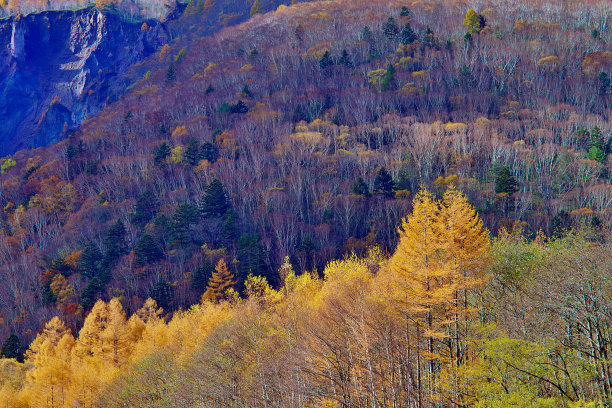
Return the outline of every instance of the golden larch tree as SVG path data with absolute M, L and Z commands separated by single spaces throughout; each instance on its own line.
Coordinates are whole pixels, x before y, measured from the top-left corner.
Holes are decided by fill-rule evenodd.
M 65 406 L 67 396 L 71 378 L 71 351 L 74 345 L 74 338 L 61 320 L 56 316 L 47 323 L 42 333 L 37 336 L 26 353 L 26 364 L 31 366 L 26 379 L 27 383 L 23 390 L 24 397 L 28 401 L 30 406 L 37 406 L 54 408 Z
M 215 270 L 209 280 L 205 293 L 202 295 L 202 299 L 216 302 L 224 298 L 227 290 L 233 287 L 236 283 L 234 276 L 228 269 L 224 259 L 220 259 L 217 264 Z
M 127 361 L 132 347 L 131 334 L 126 319 L 125 313 L 119 299 L 113 298 L 108 305 L 108 317 L 107 326 L 101 334 L 102 342 L 103 346 L 102 350 L 105 360 L 112 362 L 115 366 L 119 367 Z
M 444 227 L 441 232 L 447 245 L 444 255 L 444 261 L 452 272 L 457 288 L 454 307 L 455 311 L 452 337 L 453 341 L 449 343 L 449 352 L 455 367 L 465 362 L 467 357 L 466 340 L 470 323 L 470 315 L 477 310 L 474 301 L 474 291 L 487 281 L 487 269 L 491 260 L 489 234 L 473 206 L 468 201 L 467 197 L 452 185 L 445 193 L 441 204 L 440 217 Z

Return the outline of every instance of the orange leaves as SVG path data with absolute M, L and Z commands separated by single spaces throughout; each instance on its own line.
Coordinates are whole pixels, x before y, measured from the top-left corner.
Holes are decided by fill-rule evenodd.
M 594 76 L 599 75 L 599 73 L 608 69 L 612 68 L 612 51 L 599 51 L 590 54 L 585 57 L 582 63 L 582 72 L 586 75 L 590 76 Z

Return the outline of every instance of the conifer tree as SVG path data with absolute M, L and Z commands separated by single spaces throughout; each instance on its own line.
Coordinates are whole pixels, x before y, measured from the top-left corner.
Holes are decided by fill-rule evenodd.
M 518 184 L 516 180 L 510 171 L 508 167 L 504 166 L 499 169 L 495 182 L 495 191 L 497 194 L 501 193 L 505 193 L 510 195 L 518 191 Z
M 218 262 L 214 272 L 209 280 L 206 292 L 203 295 L 201 299 L 216 302 L 224 298 L 226 291 L 234 286 L 236 283 L 234 279 L 234 275 L 228 270 L 225 260 L 221 258 Z
M 394 187 L 394 183 L 391 176 L 384 167 L 381 167 L 376 174 L 374 182 L 374 191 L 387 197 L 393 197 Z
M 175 80 L 176 78 L 176 68 L 174 62 L 170 63 L 170 64 L 166 73 L 166 77 L 165 78 L 167 82 L 171 82 Z
M 7 358 L 12 358 L 22 362 L 23 359 L 23 351 L 24 353 L 23 347 L 19 338 L 15 333 L 11 333 L 7 339 L 3 343 L 0 353 L 2 357 Z
M 118 257 L 127 253 L 127 244 L 125 240 L 126 231 L 124 223 L 121 219 L 117 219 L 111 226 L 107 232 L 104 242 L 106 250 L 103 262 L 103 266 L 106 268 L 110 267 L 112 264 Z
M 101 359 L 103 354 L 103 341 L 102 332 L 107 328 L 109 315 L 108 306 L 103 300 L 97 300 L 90 312 L 87 316 L 79 333 L 75 348 L 75 355 L 82 359 Z
M 44 330 L 35 339 L 26 353 L 26 364 L 31 367 L 29 371 L 25 391 L 32 406 L 40 406 L 60 407 L 66 396 L 71 374 L 71 354 L 74 344 L 74 338 L 61 320 L 56 316 L 47 323 Z
M 485 24 L 484 18 L 477 13 L 473 9 L 469 9 L 466 14 L 464 21 L 464 25 L 468 28 L 468 33 L 472 35 L 480 32 L 484 28 Z
M 383 91 L 385 91 L 393 88 L 395 68 L 392 63 L 389 63 L 384 77 L 383 78 L 381 82 L 381 87 Z
M 390 267 L 393 273 L 394 296 L 404 317 L 416 323 L 417 352 L 428 360 L 427 368 L 429 381 L 434 380 L 437 370 L 437 362 L 440 357 L 435 340 L 447 337 L 447 325 L 452 322 L 453 313 L 448 313 L 455 302 L 456 286 L 453 273 L 439 255 L 446 250 L 447 246 L 442 234 L 443 226 L 440 219 L 440 205 L 427 190 L 421 190 L 413 199 L 413 212 L 403 220 L 399 233 L 400 239 L 395 252 L 390 260 Z M 421 366 L 419 361 L 418 366 L 418 385 L 419 393 L 422 388 Z M 420 344 L 424 338 L 427 345 L 422 350 Z
M 173 298 L 174 294 L 173 288 L 161 273 L 151 289 L 150 297 L 154 299 L 161 308 L 167 309 L 171 302 Z
M 196 5 L 194 0 L 189 0 L 185 9 L 183 13 L 187 16 L 194 15 L 196 12 Z
M 163 258 L 163 252 L 155 242 L 150 234 L 146 233 L 145 232 L 138 242 L 134 251 L 135 256 L 134 263 L 135 267 L 141 267 L 147 264 L 153 263 Z
M 131 341 L 124 310 L 119 299 L 113 298 L 108 304 L 108 316 L 107 325 L 100 335 L 102 342 L 102 351 L 104 360 L 109 362 L 118 367 L 122 365 L 127 361 L 131 347 Z
M 156 149 L 154 156 L 154 161 L 155 165 L 160 165 L 164 163 L 166 159 L 170 156 L 171 152 L 171 148 L 170 147 L 166 142 L 162 142 L 160 146 Z
M 329 51 L 327 50 L 326 50 L 319 60 L 319 65 L 321 69 L 325 69 L 326 68 L 334 65 L 334 62 Z
M 197 207 L 189 203 L 183 203 L 177 207 L 172 217 L 172 220 L 170 224 L 171 230 L 171 236 L 172 244 L 182 247 L 189 245 L 193 239 L 189 232 L 190 225 L 196 223 L 200 217 Z
M 405 45 L 412 44 L 417 38 L 416 34 L 415 33 L 412 29 L 410 23 L 406 23 L 406 24 L 402 30 L 400 37 L 401 37 L 401 43 Z
M 200 293 L 204 292 L 207 286 L 207 284 L 211 276 L 214 269 L 213 265 L 206 259 L 203 264 L 197 267 L 192 276 L 191 285 L 194 289 Z
M 394 18 L 390 16 L 387 21 L 383 24 L 383 33 L 387 39 L 392 40 L 396 37 L 399 32 L 399 29 L 396 23 Z
M 148 189 L 140 195 L 137 199 L 134 209 L 134 211 L 131 215 L 131 222 L 138 226 L 142 226 L 154 218 L 157 211 L 159 205 L 154 193 L 151 189 Z
M 231 208 L 223 185 L 220 180 L 215 178 L 207 188 L 203 197 L 200 203 L 200 210 L 204 216 L 221 217 Z
M 367 197 L 371 195 L 369 191 L 369 189 L 363 178 L 360 176 L 354 183 L 352 187 L 352 190 L 353 194 L 357 195 L 361 195 Z
M 93 278 L 98 272 L 101 267 L 101 262 L 103 257 L 101 252 L 98 246 L 92 241 L 88 241 L 82 251 L 81 256 L 78 263 L 78 267 L 81 274 L 90 278 Z
M 473 290 L 486 282 L 487 268 L 491 260 L 490 255 L 490 242 L 488 233 L 473 206 L 468 202 L 467 197 L 453 186 L 444 193 L 440 214 L 441 221 L 444 226 L 441 232 L 447 245 L 446 250 L 443 256 L 449 267 L 454 275 L 453 279 L 457 284 L 456 302 L 455 306 L 456 312 L 454 317 L 455 323 L 454 335 L 455 356 L 458 365 L 466 359 L 465 340 L 469 324 L 469 314 L 475 311 L 474 298 L 470 299 Z M 463 320 L 463 327 L 459 328 L 461 316 Z
M 215 163 L 218 158 L 218 149 L 215 145 L 210 142 L 206 142 L 201 145 L 200 150 L 200 158 L 203 159 L 207 160 L 211 163 Z
M 352 68 L 355 66 L 354 65 L 346 49 L 343 49 L 340 57 L 338 61 L 338 64 L 344 65 L 348 68 Z

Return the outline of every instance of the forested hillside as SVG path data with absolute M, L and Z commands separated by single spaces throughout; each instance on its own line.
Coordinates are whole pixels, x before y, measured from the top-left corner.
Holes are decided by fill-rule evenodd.
M 52 398 L 54 406 L 194 406 L 218 406 L 231 399 L 231 406 L 489 406 L 570 406 L 580 400 L 606 401 L 610 393 L 608 267 L 611 189 L 610 176 L 612 86 L 611 5 L 605 1 L 481 2 L 476 10 L 464 2 L 338 1 L 297 3 L 264 13 L 272 4 L 257 1 L 248 5 L 250 20 L 208 36 L 209 23 L 231 24 L 246 14 L 210 13 L 211 2 L 190 2 L 173 29 L 172 41 L 129 70 L 126 93 L 54 146 L 18 152 L 1 160 L 1 172 L 0 309 L 7 356 L 21 358 L 24 347 L 41 332 L 25 356 L 26 366 L 6 359 L 3 397 L 15 405 L 36 406 Z M 462 225 L 478 232 L 468 239 Z

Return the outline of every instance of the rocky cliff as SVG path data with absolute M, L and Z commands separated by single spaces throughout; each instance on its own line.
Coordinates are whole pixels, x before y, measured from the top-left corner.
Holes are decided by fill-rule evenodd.
M 56 142 L 64 134 L 77 127 L 89 116 L 95 114 L 108 102 L 115 99 L 128 85 L 123 74 L 129 66 L 143 59 L 169 40 L 168 32 L 164 24 L 156 21 L 147 21 L 148 28 L 142 30 L 142 22 L 127 22 L 115 13 L 102 12 L 92 7 L 78 10 L 50 11 L 0 20 L 0 157 L 23 148 L 43 146 Z

